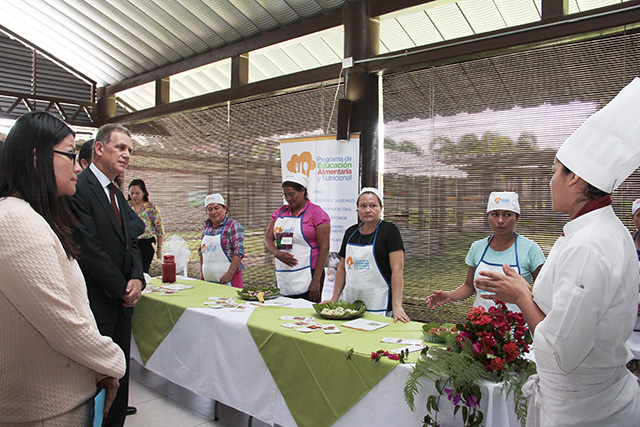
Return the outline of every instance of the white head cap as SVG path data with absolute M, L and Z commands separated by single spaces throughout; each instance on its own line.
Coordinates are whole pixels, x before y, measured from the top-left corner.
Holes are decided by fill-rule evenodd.
M 214 193 L 216 194 L 212 194 L 208 195 L 205 199 L 205 204 L 204 202 L 205 209 L 209 204 L 216 203 L 225 206 L 226 206 L 225 201 L 222 195 L 218 193 Z
M 288 175 L 283 179 L 283 184 L 286 182 L 291 182 L 296 183 L 303 186 L 304 188 L 308 190 L 309 183 L 309 179 L 308 178 L 305 174 L 301 173 L 292 173 Z
M 633 202 L 632 207 L 632 215 L 634 215 L 636 211 L 640 208 L 640 199 L 637 199 Z
M 520 210 L 519 199 L 518 194 L 514 192 L 492 192 L 489 197 L 487 208 L 487 213 L 488 213 L 494 210 L 502 210 L 511 211 L 520 214 Z
M 371 187 L 363 187 L 360 192 L 358 196 L 358 200 L 362 194 L 367 193 L 371 193 L 375 194 L 378 198 L 381 204 L 383 204 L 383 198 L 382 193 L 379 189 Z
M 556 155 L 557 159 L 570 170 L 590 184 L 607 193 L 611 193 L 632 173 L 637 169 L 640 163 L 640 79 L 636 78 L 628 85 L 612 100 L 603 108 L 588 118 L 562 145 Z

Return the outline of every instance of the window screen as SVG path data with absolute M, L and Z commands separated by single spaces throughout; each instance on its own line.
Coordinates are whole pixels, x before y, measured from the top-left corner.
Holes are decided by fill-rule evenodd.
M 560 45 L 384 76 L 385 174 L 386 218 L 400 226 L 406 246 L 404 284 L 405 307 L 413 318 L 440 321 L 461 320 L 473 301 L 473 297 L 432 310 L 425 307 L 424 298 L 434 289 L 453 290 L 464 282 L 468 268 L 464 261 L 472 243 L 491 234 L 486 215 L 488 197 L 491 191 L 516 191 L 520 196 L 521 215 L 516 227 L 516 232 L 536 241 L 547 255 L 568 217 L 552 211 L 549 184 L 552 164 L 557 148 L 587 117 L 599 109 L 638 73 L 638 35 L 632 35 Z M 614 209 L 631 229 L 630 212 L 632 200 L 640 197 L 639 174 L 635 173 L 614 195 Z

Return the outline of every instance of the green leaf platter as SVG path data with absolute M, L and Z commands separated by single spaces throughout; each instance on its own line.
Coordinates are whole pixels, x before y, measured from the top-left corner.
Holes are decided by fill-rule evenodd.
M 356 300 L 353 304 L 343 300 L 340 300 L 335 302 L 329 302 L 322 304 L 314 304 L 313 306 L 315 310 L 319 316 L 328 319 L 340 320 L 344 320 L 353 319 L 362 316 L 366 310 L 366 306 L 364 302 L 360 300 Z M 330 309 L 334 309 L 340 307 L 345 309 L 350 308 L 348 309 L 356 310 L 356 313 L 351 314 L 337 315 L 332 315 L 322 314 L 322 310 L 326 308 Z

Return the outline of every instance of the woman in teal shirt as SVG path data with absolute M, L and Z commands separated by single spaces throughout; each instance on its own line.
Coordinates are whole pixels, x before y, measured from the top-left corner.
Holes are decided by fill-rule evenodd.
M 507 264 L 518 271 L 529 283 L 536 278 L 545 260 L 542 251 L 537 243 L 523 236 L 517 234 L 514 230 L 520 215 L 520 208 L 517 192 L 492 192 L 489 197 L 487 208 L 488 221 L 494 233 L 493 235 L 473 242 L 465 260 L 469 268 L 464 284 L 452 291 L 437 290 L 425 299 L 429 307 L 436 308 L 449 302 L 465 299 L 476 293 L 474 306 L 483 306 L 487 308 L 495 304 L 492 300 L 481 298 L 480 294 L 484 292 L 476 289 L 473 282 L 480 271 L 493 271 L 502 273 L 502 265 Z M 519 311 L 516 305 L 507 304 L 511 310 Z

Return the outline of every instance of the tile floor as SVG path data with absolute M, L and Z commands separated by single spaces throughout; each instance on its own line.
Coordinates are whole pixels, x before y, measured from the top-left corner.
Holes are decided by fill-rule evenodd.
M 142 367 L 138 362 L 132 359 L 131 364 L 129 405 L 134 406 L 138 409 L 137 414 L 127 417 L 125 425 L 129 427 L 185 427 L 208 426 L 243 427 L 247 426 L 256 427 L 265 427 L 269 425 L 254 419 L 250 420 L 249 416 L 234 409 L 221 404 L 218 407 L 219 420 L 214 422 L 214 401 L 176 385 Z

